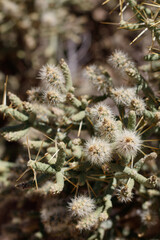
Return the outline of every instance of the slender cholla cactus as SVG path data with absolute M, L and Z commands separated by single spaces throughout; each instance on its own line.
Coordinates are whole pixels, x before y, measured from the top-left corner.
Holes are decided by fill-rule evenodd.
M 33 139 L 27 142 L 29 154 L 29 158 L 27 171 L 33 170 L 34 180 L 30 179 L 24 184 L 32 187 L 35 181 L 37 190 L 47 197 L 49 195 L 58 195 L 64 190 L 65 192 L 66 181 L 74 186 L 76 194 L 81 193 L 78 197 L 73 197 L 69 203 L 69 210 L 77 223 L 76 228 L 80 230 L 89 230 L 96 228 L 98 232 L 103 222 L 108 221 L 110 214 L 110 209 L 114 208 L 111 197 L 116 196 L 118 201 L 127 204 L 128 202 L 135 201 L 134 187 L 138 192 L 137 185 L 143 186 L 146 197 L 149 193 L 146 188 L 150 188 L 155 194 L 159 194 L 158 187 L 158 179 L 154 172 L 149 176 L 143 173 L 143 166 L 148 166 L 149 160 L 154 162 L 158 154 L 151 152 L 145 152 L 146 148 L 152 149 L 152 145 L 147 145 L 147 132 L 149 137 L 156 134 L 159 128 L 159 110 L 155 102 L 153 111 L 149 101 L 144 101 L 136 91 L 136 87 L 132 88 L 114 87 L 114 79 L 111 83 L 111 77 L 107 77 L 105 86 L 101 83 L 100 88 L 108 89 L 107 95 L 103 95 L 103 98 L 111 98 L 117 106 L 119 112 L 116 116 L 111 108 L 106 102 L 99 101 L 99 96 L 95 98 L 90 106 L 90 96 L 76 97 L 72 84 L 72 80 L 69 69 L 64 60 L 61 61 L 58 67 L 47 65 L 43 67 L 40 73 L 42 82 L 46 82 L 47 87 L 42 90 L 40 88 L 28 90 L 29 102 L 23 102 L 16 95 L 9 93 L 9 99 L 13 107 L 9 107 L 5 105 L 0 105 L 0 111 L 6 116 L 10 116 L 21 123 L 17 125 L 7 126 L 1 129 L 1 134 L 9 141 L 17 141 L 21 138 L 27 135 L 30 129 L 34 128 L 40 132 L 43 140 Z M 39 150 L 35 160 L 31 160 L 30 147 Z M 72 138 L 72 125 L 77 132 L 78 138 Z M 79 135 L 87 130 L 90 137 L 81 138 Z M 81 190 L 86 185 L 89 196 L 82 194 Z M 89 72 L 88 76 L 91 80 L 95 81 Z M 41 215 L 45 220 L 45 210 Z M 129 64 L 130 67 L 136 68 L 134 64 Z M 144 213 L 142 219 L 148 219 Z M 21 183 L 16 186 L 21 187 Z M 145 89 L 143 93 L 145 97 Z M 35 174 L 39 171 L 39 175 Z
M 66 195 L 72 199 L 68 204 L 70 214 L 73 218 L 69 221 L 79 230 L 94 230 L 89 233 L 91 239 L 105 239 L 105 232 L 111 228 L 110 236 L 114 234 L 116 226 L 113 224 L 121 218 L 123 212 L 117 211 L 117 204 L 123 211 L 125 204 L 130 204 L 131 207 L 142 206 L 141 217 L 144 227 L 154 218 L 150 209 L 144 209 L 144 204 L 148 200 L 154 208 L 154 212 L 158 212 L 160 207 L 159 199 L 160 193 L 160 184 L 158 166 L 156 159 L 159 153 L 160 111 L 158 94 L 153 92 L 151 85 L 142 75 L 134 62 L 122 51 L 116 50 L 109 59 L 110 66 L 119 71 L 119 77 L 128 76 L 132 81 L 132 86 L 117 87 L 114 80 L 104 67 L 91 66 L 87 68 L 87 76 L 99 92 L 97 96 L 77 96 L 74 88 L 70 71 L 66 62 L 62 59 L 57 66 L 47 65 L 40 70 L 40 78 L 43 87 L 28 90 L 29 101 L 25 102 L 12 93 L 7 94 L 11 105 L 7 105 L 5 99 L 0 107 L 0 112 L 7 118 L 12 117 L 10 124 L 0 129 L 1 135 L 8 141 L 15 141 L 27 145 L 28 153 L 28 161 L 26 165 L 26 171 L 20 176 L 18 181 L 29 171 L 34 173 L 25 176 L 25 181 L 17 183 L 17 187 L 33 190 L 36 185 L 36 191 L 43 194 L 46 200 L 50 195 L 54 200 L 55 194 L 58 202 Z M 152 14 L 149 15 L 148 8 L 134 1 L 124 1 L 136 14 L 139 26 L 146 27 L 151 30 L 157 39 L 159 38 L 159 29 L 151 23 Z M 64 227 L 65 221 L 59 221 L 57 210 L 64 219 L 63 211 L 64 207 L 52 206 L 48 209 L 45 205 L 41 212 L 41 218 L 47 232 L 53 232 L 52 228 L 56 222 L 62 222 L 62 227 L 55 231 L 59 233 Z M 11 170 L 17 171 L 19 166 L 17 162 L 13 163 L 1 161 L 3 183 L 7 180 Z M 141 15 L 141 6 L 145 12 L 145 22 Z M 120 25 L 126 26 L 121 13 L 121 20 Z M 153 221 L 155 226 L 159 220 L 157 215 L 157 221 Z M 68 214 L 65 222 L 68 227 Z M 123 1 L 119 1 L 121 6 Z M 144 229 L 139 229 L 144 233 Z

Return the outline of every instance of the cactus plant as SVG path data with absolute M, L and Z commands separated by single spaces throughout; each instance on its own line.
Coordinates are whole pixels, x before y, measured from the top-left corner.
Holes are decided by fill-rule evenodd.
M 18 141 L 28 148 L 28 162 L 25 163 L 26 169 L 18 179 L 16 188 L 29 189 L 30 194 L 36 193 L 42 195 L 46 201 L 41 212 L 41 219 L 46 231 L 61 234 L 59 228 L 66 231 L 66 225 L 74 233 L 74 229 L 78 229 L 82 238 L 83 232 L 88 231 L 85 239 L 105 239 L 108 235 L 110 240 L 119 235 L 116 232 L 116 222 L 120 221 L 121 212 L 115 213 L 118 204 L 121 208 L 130 204 L 137 205 L 139 210 L 133 214 L 140 217 L 142 225 L 135 234 L 137 238 L 144 236 L 146 228 L 159 223 L 159 206 L 160 187 L 157 157 L 159 157 L 159 142 L 160 118 L 159 97 L 153 90 L 150 84 L 126 53 L 116 49 L 108 59 L 113 71 L 118 71 L 119 78 L 128 78 L 132 84 L 128 87 L 123 86 L 117 87 L 111 74 L 102 66 L 88 66 L 86 70 L 86 76 L 98 91 L 100 95 L 85 95 L 77 96 L 69 68 L 65 60 L 61 59 L 58 66 L 47 64 L 40 69 L 39 76 L 41 87 L 28 90 L 28 101 L 23 101 L 17 96 L 12 93 L 8 92 L 9 106 L 4 99 L 0 109 L 1 114 L 8 118 L 12 118 L 10 124 L 0 129 L 1 135 L 8 141 Z M 159 45 L 159 37 L 158 22 L 151 23 L 152 18 L 151 9 L 134 1 L 124 1 L 135 13 L 138 21 L 133 27 L 139 28 L 143 27 L 153 33 Z M 5 182 L 11 169 L 17 172 L 21 164 L 1 161 L 2 182 Z M 123 1 L 120 1 L 120 27 L 131 30 L 131 26 L 124 21 L 122 14 Z M 120 239 L 127 239 L 133 235 L 132 228 L 124 226 Z M 147 55 L 146 61 L 158 61 L 157 57 Z M 33 172 L 33 175 L 27 175 L 24 182 L 22 179 L 27 172 Z M 64 206 L 69 209 L 64 220 Z M 64 193 L 67 197 L 67 203 L 62 203 Z M 58 222 L 57 229 L 51 229 Z M 154 5 L 159 6 L 156 0 Z M 52 201 L 46 200 L 51 197 Z M 54 215 L 53 224 L 51 219 Z

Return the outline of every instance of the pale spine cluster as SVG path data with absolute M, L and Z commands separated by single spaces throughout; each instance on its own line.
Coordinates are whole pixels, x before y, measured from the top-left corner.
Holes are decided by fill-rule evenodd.
M 81 196 L 73 198 L 69 204 L 69 209 L 71 212 L 72 216 L 75 216 L 79 218 L 85 217 L 93 212 L 96 207 L 95 205 L 95 201 L 92 199 L 86 196 L 81 195 Z
M 102 139 L 94 137 L 94 138 L 88 140 L 86 143 L 84 150 L 86 157 L 91 164 L 96 165 L 102 166 L 103 164 L 111 161 L 112 150 L 112 146 L 106 141 Z

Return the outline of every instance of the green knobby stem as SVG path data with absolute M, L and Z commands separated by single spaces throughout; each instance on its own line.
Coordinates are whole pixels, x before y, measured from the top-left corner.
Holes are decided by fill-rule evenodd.
M 54 156 L 50 154 L 47 154 L 46 157 L 47 161 L 49 165 L 54 165 L 56 162 L 56 157 L 52 157 Z
M 83 153 L 83 147 L 81 146 L 76 145 L 72 145 L 72 149 L 73 153 L 72 152 L 73 156 L 74 156 L 79 159 L 82 157 Z
M 138 30 L 144 27 L 144 24 L 143 26 L 140 22 L 140 24 L 136 23 L 128 23 L 124 21 L 122 22 L 121 20 L 120 24 L 120 28 L 127 30 Z
M 39 112 L 41 112 L 40 106 L 39 108 L 37 108 L 31 103 L 27 102 L 23 102 L 23 106 L 25 111 L 29 116 L 28 122 L 29 121 L 31 123 L 35 121 L 36 117 L 37 116 Z
M 73 90 L 72 85 L 72 79 L 71 75 L 70 70 L 67 64 L 64 60 L 65 59 L 61 59 L 60 62 L 60 66 L 65 79 L 65 86 L 67 91 Z
M 128 123 L 127 128 L 131 130 L 135 130 L 136 124 L 136 115 L 135 111 L 131 111 L 129 112 Z
M 111 207 L 112 209 L 112 204 L 111 199 L 115 189 L 117 185 L 117 179 L 114 177 L 115 178 L 111 179 L 108 186 L 104 197 L 103 198 L 105 205 L 103 212 L 105 212 L 109 210 Z
M 17 125 L 13 126 L 10 126 L 4 127 L 0 129 L 0 132 L 4 138 L 8 141 L 17 141 L 21 138 L 25 136 L 28 132 L 29 131 L 29 127 L 30 127 L 28 123 L 24 123 L 22 124 Z
M 63 190 L 64 186 L 64 178 L 63 171 L 59 171 L 61 172 L 57 172 L 56 175 L 56 181 L 60 188 Z
M 65 145 L 62 141 L 61 144 L 60 142 L 58 146 L 59 150 L 57 158 L 57 160 L 54 167 L 57 172 L 60 171 L 61 171 L 62 168 L 65 161 L 66 156 L 65 149 Z
M 0 112 L 6 115 L 6 116 L 10 116 L 17 120 L 18 121 L 24 122 L 28 120 L 29 118 L 28 116 L 24 114 L 19 112 L 18 110 L 10 108 L 10 107 L 4 105 L 0 105 Z
M 19 97 L 18 97 L 14 94 L 10 92 L 8 92 L 8 96 L 10 101 L 14 107 L 17 107 L 21 112 L 23 109 L 23 103 Z
M 24 111 L 29 115 L 29 119 L 27 120 L 31 123 L 34 122 L 36 118 L 40 121 L 45 121 L 46 123 L 46 119 L 44 118 L 51 118 L 51 119 L 55 118 L 55 115 L 49 110 L 41 104 L 37 105 L 35 105 L 29 102 L 23 102 Z
M 99 216 L 99 220 L 103 222 L 103 221 L 107 222 L 106 221 L 109 215 L 108 213 L 109 211 L 112 207 L 112 201 L 111 201 L 116 185 L 117 187 L 117 182 L 116 178 L 112 178 L 114 179 L 111 179 L 106 191 L 106 195 L 103 197 L 104 205 L 102 206 L 103 208 L 101 214 L 103 214 Z M 98 231 L 99 232 L 101 228 L 100 225 Z M 105 215 L 105 220 L 104 218 Z
M 112 195 L 111 194 L 107 194 L 104 198 L 105 204 L 104 212 L 105 210 L 107 213 L 108 209 L 112 208 L 112 200 L 111 202 Z
M 36 171 L 38 171 L 42 173 L 45 173 L 54 175 L 56 174 L 56 170 L 53 168 L 48 164 L 34 161 L 35 160 L 29 160 L 27 165 L 32 168 Z
M 37 113 L 39 109 L 36 108 L 32 103 L 24 101 L 23 104 L 23 105 L 25 112 L 29 113 L 27 114 L 32 114 L 37 115 Z
M 68 93 L 66 97 L 67 101 L 68 101 L 74 106 L 77 108 L 80 108 L 81 106 L 81 101 L 78 100 L 72 93 Z
M 77 107 L 74 106 L 69 104 L 66 104 L 62 106 L 62 108 L 65 112 L 67 116 L 64 116 L 66 118 L 68 116 L 71 116 L 77 113 Z
M 144 113 L 144 117 L 147 119 L 152 120 L 156 120 L 155 117 L 155 112 L 149 111 L 150 110 L 145 110 Z
M 57 149 L 56 147 L 50 147 L 48 148 L 47 149 L 47 153 L 52 154 L 56 153 Z
M 94 212 L 95 216 L 99 216 L 103 209 L 103 206 L 101 206 L 97 208 Z
M 89 104 L 87 99 L 90 97 L 87 96 L 85 96 L 81 98 L 81 107 L 82 109 L 86 109 L 86 108 L 88 105 Z
M 59 193 L 63 190 L 64 186 L 64 176 L 62 171 L 58 172 L 56 172 L 56 176 L 55 174 L 56 178 L 56 183 L 53 184 L 49 190 L 51 193 L 55 194 Z
M 152 183 L 149 178 L 147 178 L 138 173 L 137 172 L 135 169 L 132 169 L 126 166 L 126 167 L 121 166 L 117 164 L 111 163 L 110 164 L 110 169 L 113 171 L 119 172 L 118 171 L 122 172 L 126 175 L 134 179 L 134 180 L 148 188 L 154 188 L 155 186 L 155 184 L 152 184 Z
M 85 117 L 85 111 L 80 111 L 80 112 L 72 116 L 71 119 L 73 121 L 80 121 L 84 119 Z
M 147 55 L 143 58 L 147 61 L 156 61 L 160 59 L 160 54 L 149 54 Z M 160 62 L 159 63 L 160 65 Z
M 130 193 L 131 194 L 135 183 L 134 179 L 130 178 L 129 179 L 127 183 L 127 187 L 128 193 Z
M 157 158 L 157 154 L 154 152 L 151 153 L 145 156 L 139 160 L 135 163 L 134 168 L 137 172 L 140 171 L 140 170 L 146 161 L 156 160 L 155 159 Z
M 48 147 L 51 143 L 43 141 L 36 140 L 38 141 L 33 140 L 29 140 L 29 144 L 31 149 L 39 150 L 39 149 L 41 146 L 42 144 L 44 149 L 45 148 Z M 22 144 L 25 146 L 27 146 L 27 144 L 25 143 Z
M 123 124 L 122 121 L 118 120 L 116 123 L 117 127 L 117 130 L 122 131 Z
M 48 153 L 54 155 L 52 154 L 56 153 L 57 149 L 56 147 L 50 147 L 46 149 L 48 150 L 47 151 Z M 65 150 L 66 154 L 68 157 L 72 157 L 73 155 L 71 150 L 66 148 Z

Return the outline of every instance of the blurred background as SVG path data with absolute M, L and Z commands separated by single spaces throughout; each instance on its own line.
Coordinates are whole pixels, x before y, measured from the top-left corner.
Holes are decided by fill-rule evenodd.
M 106 25 L 101 22 L 106 22 L 119 23 L 119 8 L 116 0 L 111 1 L 106 5 L 102 6 L 103 0 L 44 0 L 0 0 L 0 32 L 1 36 L 0 41 L 1 50 L 0 59 L 0 90 L 2 91 L 6 75 L 9 75 L 8 89 L 19 95 L 24 100 L 26 91 L 32 86 L 37 86 L 39 83 L 37 76 L 39 70 L 45 63 L 52 63 L 56 64 L 61 58 L 65 58 L 69 65 L 75 82 L 80 80 L 79 75 L 81 68 L 91 63 L 106 63 L 106 59 L 116 47 L 129 52 L 136 61 L 140 60 L 143 53 L 141 44 L 136 44 L 132 47 L 128 46 L 130 42 L 137 33 L 117 29 L 118 25 Z M 126 18 L 130 16 L 131 12 L 127 9 Z M 144 42 L 142 47 L 145 49 Z

